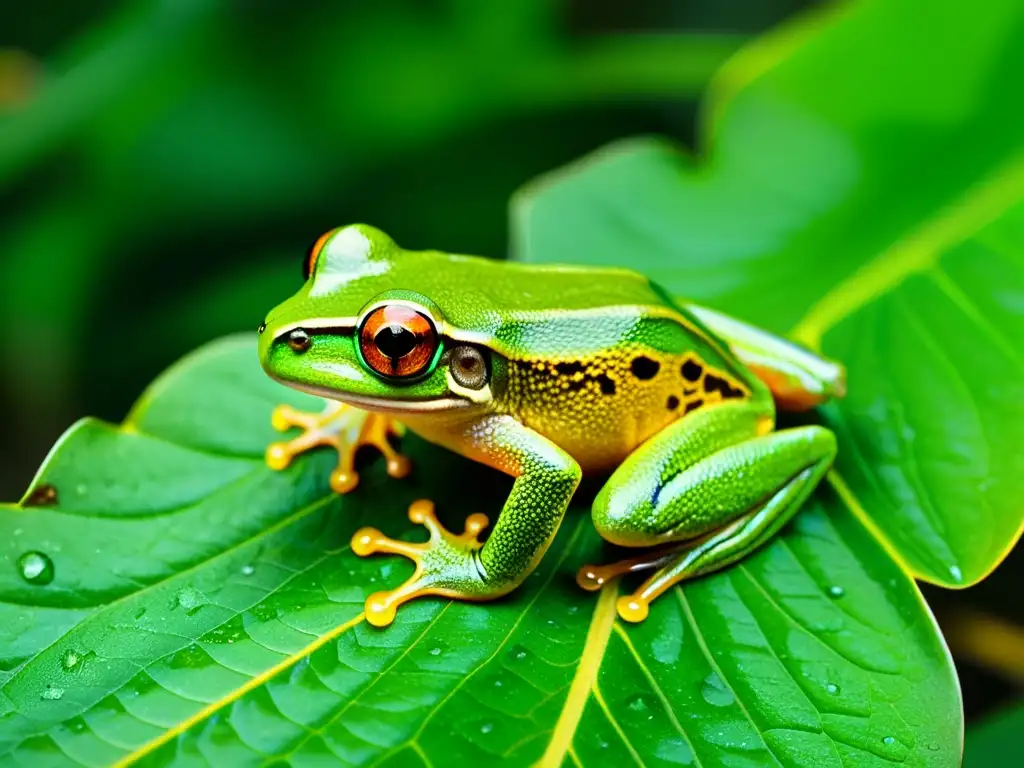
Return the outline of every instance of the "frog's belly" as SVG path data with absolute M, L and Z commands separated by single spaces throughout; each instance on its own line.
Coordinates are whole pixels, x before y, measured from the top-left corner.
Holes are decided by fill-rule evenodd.
M 572 456 L 586 474 L 606 473 L 612 470 L 649 437 L 677 418 L 663 406 L 658 412 L 651 408 L 651 403 L 641 401 L 620 409 L 589 407 L 572 408 L 551 413 L 523 413 L 521 418 L 525 424 L 545 436 Z
M 581 361 L 541 361 L 512 363 L 504 403 L 510 413 L 522 423 L 542 434 L 571 455 L 586 473 L 604 472 L 613 469 L 646 440 L 669 424 L 697 410 L 734 397 L 747 397 L 750 393 L 745 386 L 720 370 L 713 368 L 691 351 L 678 355 L 659 354 L 650 349 L 625 347 Z
M 611 394 L 601 392 L 599 384 L 577 390 L 563 387 L 518 401 L 515 415 L 523 423 L 546 437 L 573 457 L 586 474 L 609 472 L 617 466 L 642 443 L 681 415 L 680 399 L 667 387 L 652 386 L 624 389 L 620 386 Z

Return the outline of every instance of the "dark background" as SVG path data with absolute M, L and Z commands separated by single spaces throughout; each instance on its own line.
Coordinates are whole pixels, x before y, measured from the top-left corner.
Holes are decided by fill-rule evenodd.
M 501 256 L 507 251 L 507 199 L 523 183 L 624 135 L 665 134 L 693 147 L 698 98 L 708 75 L 735 46 L 814 3 L 786 0 L 513 2 L 484 0 L 393 2 L 171 0 L 138 2 L 65 0 L 0 4 L 0 274 L 2 451 L 0 497 L 15 501 L 60 433 L 84 414 L 119 422 L 147 383 L 182 354 L 225 333 L 254 329 L 267 309 L 298 287 L 302 254 L 319 233 L 340 224 L 361 221 L 381 227 L 405 246 Z M 961 677 L 968 725 L 1018 699 L 1024 676 L 1024 630 L 1020 629 L 1021 555 L 1012 556 L 982 585 L 958 593 L 923 588 L 947 636 Z M 691 35 L 679 60 L 664 68 L 599 43 L 619 33 Z

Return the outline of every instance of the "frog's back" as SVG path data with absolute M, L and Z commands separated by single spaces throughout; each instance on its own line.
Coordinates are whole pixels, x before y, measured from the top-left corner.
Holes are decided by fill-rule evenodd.
M 524 267 L 498 287 L 490 300 L 513 308 L 492 331 L 507 361 L 505 388 L 498 401 L 501 407 L 566 450 L 589 472 L 611 470 L 644 441 L 670 423 L 728 399 L 751 397 L 752 381 L 722 341 L 656 285 L 643 276 L 627 270 L 594 270 Z
M 442 310 L 447 320 L 457 328 L 498 335 L 499 328 L 509 317 L 528 318 L 568 312 L 592 312 L 611 307 L 664 307 L 665 299 L 646 277 L 629 269 L 584 267 L 525 263 L 429 252 L 406 253 L 395 269 L 395 281 L 402 284 L 405 270 L 413 271 L 414 277 L 406 282 L 416 285 L 416 290 L 431 298 Z

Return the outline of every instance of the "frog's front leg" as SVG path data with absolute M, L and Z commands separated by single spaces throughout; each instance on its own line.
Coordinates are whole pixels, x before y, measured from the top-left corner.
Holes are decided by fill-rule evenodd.
M 408 459 L 393 448 L 389 440 L 389 436 L 402 436 L 404 427 L 387 415 L 368 412 L 343 403 L 327 399 L 324 410 L 319 413 L 304 412 L 287 405 L 280 405 L 272 412 L 272 425 L 281 432 L 293 427 L 299 427 L 304 431 L 292 440 L 272 443 L 266 450 L 266 464 L 274 470 L 283 470 L 299 455 L 318 446 L 330 446 L 338 452 L 338 463 L 330 476 L 330 485 L 335 492 L 342 494 L 350 492 L 358 485 L 359 477 L 355 469 L 355 456 L 361 446 L 373 446 L 385 456 L 388 475 L 397 478 L 404 477 L 409 473 L 411 465 Z
M 426 543 L 412 543 L 391 539 L 372 527 L 358 530 L 352 540 L 352 550 L 361 557 L 374 553 L 396 553 L 411 558 L 417 567 L 412 577 L 397 589 L 372 594 L 365 603 L 367 621 L 380 627 L 392 623 L 399 605 L 418 596 L 437 595 L 472 601 L 486 601 L 505 595 L 519 585 L 536 566 L 553 539 L 581 477 L 580 467 L 570 456 L 541 435 L 507 416 L 489 416 L 455 430 L 441 440 L 469 457 L 516 477 L 510 494 L 486 543 L 481 545 L 476 535 L 488 525 L 486 516 L 476 513 L 467 519 L 464 534 L 456 535 L 445 530 L 433 515 L 433 505 L 426 501 L 415 502 L 408 511 L 411 521 L 425 525 L 431 536 Z
M 647 617 L 649 603 L 679 581 L 712 571 L 738 560 L 765 542 L 789 520 L 824 476 L 836 455 L 836 441 L 832 432 L 816 425 L 771 432 L 773 422 L 771 402 L 747 402 L 716 405 L 667 427 L 621 465 L 598 495 L 593 510 L 595 525 L 606 540 L 626 546 L 655 546 L 674 542 L 673 548 L 663 548 L 631 560 L 604 566 L 584 566 L 576 578 L 585 589 L 597 589 L 610 578 L 631 571 L 658 569 L 634 594 L 620 598 L 617 605 L 620 618 L 637 623 Z

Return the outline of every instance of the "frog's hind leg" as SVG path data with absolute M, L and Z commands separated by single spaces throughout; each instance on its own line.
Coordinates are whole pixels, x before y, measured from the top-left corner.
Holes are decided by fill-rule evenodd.
M 397 478 L 405 477 L 411 469 L 410 461 L 390 444 L 389 437 L 403 435 L 404 427 L 389 416 L 364 411 L 343 403 L 327 400 L 323 411 L 319 413 L 304 412 L 287 405 L 280 405 L 272 412 L 272 425 L 281 432 L 295 426 L 303 429 L 302 433 L 289 441 L 272 443 L 266 450 L 266 463 L 271 469 L 284 470 L 294 458 L 318 446 L 330 446 L 338 452 L 338 465 L 331 473 L 330 483 L 333 490 L 340 494 L 349 493 L 358 485 L 359 477 L 355 469 L 355 456 L 361 446 L 373 446 L 386 458 L 388 475 Z
M 832 398 L 842 398 L 846 391 L 846 373 L 842 365 L 788 339 L 705 307 L 687 303 L 686 308 L 715 333 L 724 339 L 738 359 L 769 387 L 779 407 L 784 410 L 801 411 L 809 410 Z
M 618 469 L 594 502 L 594 522 L 604 539 L 626 546 L 672 545 L 617 564 L 583 567 L 576 578 L 583 587 L 593 590 L 616 575 L 655 568 L 659 569 L 634 594 L 620 598 L 617 611 L 625 621 L 643 621 L 652 601 L 679 581 L 715 570 L 739 559 L 764 543 L 791 518 L 831 466 L 837 448 L 833 433 L 816 425 L 765 433 L 771 426 L 770 410 L 753 402 L 722 404 L 697 413 L 656 435 Z

